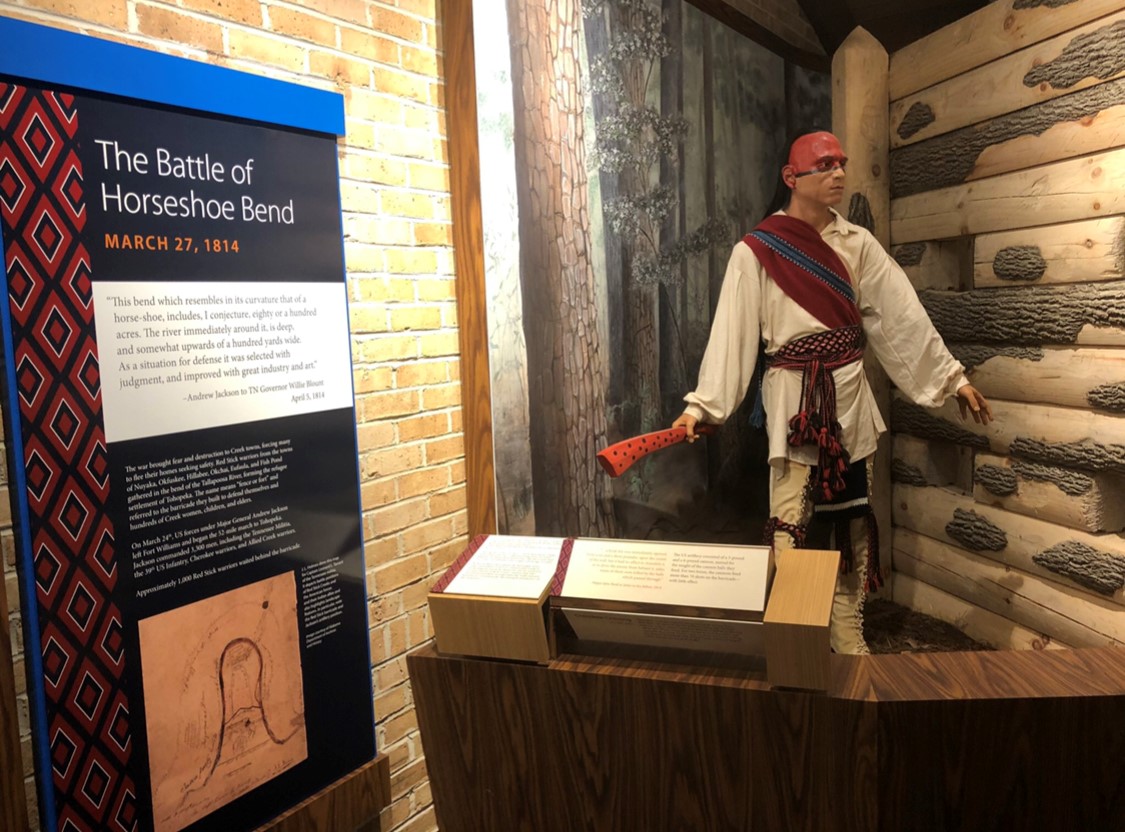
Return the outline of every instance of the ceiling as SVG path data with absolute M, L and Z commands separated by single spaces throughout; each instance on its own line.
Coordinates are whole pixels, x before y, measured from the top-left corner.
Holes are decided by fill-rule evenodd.
M 864 26 L 890 53 L 988 4 L 988 0 L 796 0 L 814 28 L 827 54 L 831 55 L 856 26 Z

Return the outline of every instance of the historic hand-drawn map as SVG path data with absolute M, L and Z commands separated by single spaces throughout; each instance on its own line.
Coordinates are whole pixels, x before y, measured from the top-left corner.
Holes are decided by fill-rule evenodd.
M 295 574 L 288 572 L 139 621 L 155 832 L 176 832 L 306 759 L 307 749 L 298 626 Z

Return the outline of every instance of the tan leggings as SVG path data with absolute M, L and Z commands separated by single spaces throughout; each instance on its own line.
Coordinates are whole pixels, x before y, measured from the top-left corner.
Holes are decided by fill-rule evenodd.
M 830 644 L 836 653 L 865 654 L 869 651 L 863 637 L 863 605 L 865 597 L 863 586 L 867 566 L 868 548 L 865 518 L 853 519 L 850 524 L 854 557 L 854 567 L 849 573 L 838 576 L 830 627 Z M 809 466 L 786 459 L 780 468 L 770 466 L 770 508 L 771 516 L 791 525 L 806 527 L 812 517 L 812 505 L 806 495 L 811 470 Z M 776 550 L 793 548 L 795 544 L 789 533 L 780 529 L 774 532 L 773 545 Z M 868 482 L 871 475 L 871 463 L 868 459 Z

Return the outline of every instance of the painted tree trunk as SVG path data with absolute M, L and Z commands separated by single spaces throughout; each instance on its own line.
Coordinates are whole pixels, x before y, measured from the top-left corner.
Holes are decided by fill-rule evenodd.
M 581 23 L 578 5 L 567 0 L 509 0 L 508 9 L 512 53 L 516 159 L 521 248 L 521 280 L 528 359 L 530 433 L 537 534 L 613 536 L 613 511 L 594 454 L 605 445 L 604 383 L 596 327 L 587 324 L 597 315 L 589 247 L 584 143 L 583 98 L 578 67 Z
M 611 322 L 623 321 L 623 267 L 621 239 L 607 222 L 604 226 L 604 239 L 606 274 L 606 319 Z M 607 329 L 607 340 L 605 346 L 608 371 L 606 400 L 611 407 L 620 405 L 624 398 L 624 334 L 621 326 L 611 324 Z M 584 26 L 588 64 L 608 54 L 609 42 L 607 16 L 610 10 L 602 9 L 599 13 L 586 18 Z M 603 206 L 618 195 L 618 174 L 599 169 L 598 174 Z M 604 93 L 593 93 L 588 97 L 597 124 L 610 112 L 612 105 Z

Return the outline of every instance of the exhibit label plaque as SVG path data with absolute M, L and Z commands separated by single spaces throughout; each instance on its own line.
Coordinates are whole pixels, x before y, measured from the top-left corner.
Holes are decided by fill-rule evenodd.
M 245 830 L 259 825 L 373 758 L 375 747 L 336 138 L 343 122 L 339 96 L 2 19 L 0 40 L 20 46 L 0 58 L 0 217 L 9 303 L 3 305 L 7 431 L 42 819 L 50 830 Z

